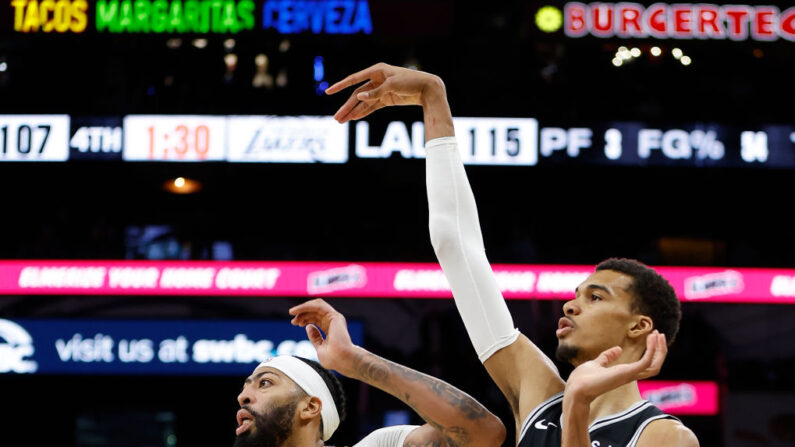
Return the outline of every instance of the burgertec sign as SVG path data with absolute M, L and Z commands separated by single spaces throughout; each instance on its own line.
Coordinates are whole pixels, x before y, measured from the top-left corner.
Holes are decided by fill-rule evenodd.
M 570 37 L 582 37 L 588 35 L 604 38 L 616 37 L 631 38 L 717 39 L 771 41 L 781 38 L 795 42 L 795 6 L 782 11 L 776 6 L 766 6 L 698 4 L 679 3 L 675 4 L 656 3 L 648 7 L 635 3 L 595 3 L 587 4 L 571 1 L 564 6 L 564 33 Z

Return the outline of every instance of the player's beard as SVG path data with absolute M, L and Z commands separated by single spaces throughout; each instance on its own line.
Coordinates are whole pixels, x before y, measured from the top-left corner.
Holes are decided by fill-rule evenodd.
M 578 347 L 563 343 L 558 345 L 555 354 L 556 360 L 563 362 L 572 363 L 579 354 L 580 350 Z
M 292 400 L 274 408 L 263 414 L 254 412 L 247 408 L 254 418 L 254 427 L 246 432 L 236 437 L 233 447 L 279 447 L 289 436 L 293 428 L 293 419 L 298 400 Z

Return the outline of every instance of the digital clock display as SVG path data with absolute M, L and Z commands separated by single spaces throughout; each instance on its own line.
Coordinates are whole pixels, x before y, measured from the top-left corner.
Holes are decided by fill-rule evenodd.
M 125 161 L 171 161 L 180 162 L 223 161 L 225 157 L 226 127 L 226 118 L 215 116 L 180 116 L 148 115 L 132 115 L 124 117 L 124 147 L 122 155 Z

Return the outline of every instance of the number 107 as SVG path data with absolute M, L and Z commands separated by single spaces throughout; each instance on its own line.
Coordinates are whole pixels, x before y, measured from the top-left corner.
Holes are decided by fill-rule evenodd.
M 31 126 L 24 124 L 16 128 L 16 151 L 20 154 L 26 155 L 31 153 L 33 146 L 33 130 Z M 0 128 L 0 151 L 5 155 L 10 150 L 8 141 L 10 133 L 13 138 L 13 128 L 9 133 L 9 126 L 4 126 Z M 41 154 L 43 153 L 50 133 L 51 125 L 39 125 L 35 127 L 39 130 L 44 131 L 44 135 L 36 153 Z

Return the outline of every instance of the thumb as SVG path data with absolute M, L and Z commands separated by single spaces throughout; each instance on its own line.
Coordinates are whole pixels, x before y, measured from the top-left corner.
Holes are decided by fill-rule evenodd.
M 319 329 L 313 324 L 308 324 L 305 329 L 306 329 L 307 336 L 310 341 L 316 349 L 320 347 L 323 344 L 324 340 L 321 334 Z
M 378 87 L 368 91 L 361 92 L 357 95 L 357 99 L 361 101 L 370 101 L 378 99 L 383 96 L 389 92 L 391 88 L 391 84 L 389 80 L 386 80 Z
M 605 367 L 617 359 L 620 355 L 622 351 L 622 347 L 616 346 L 602 352 L 595 360 L 600 366 Z

